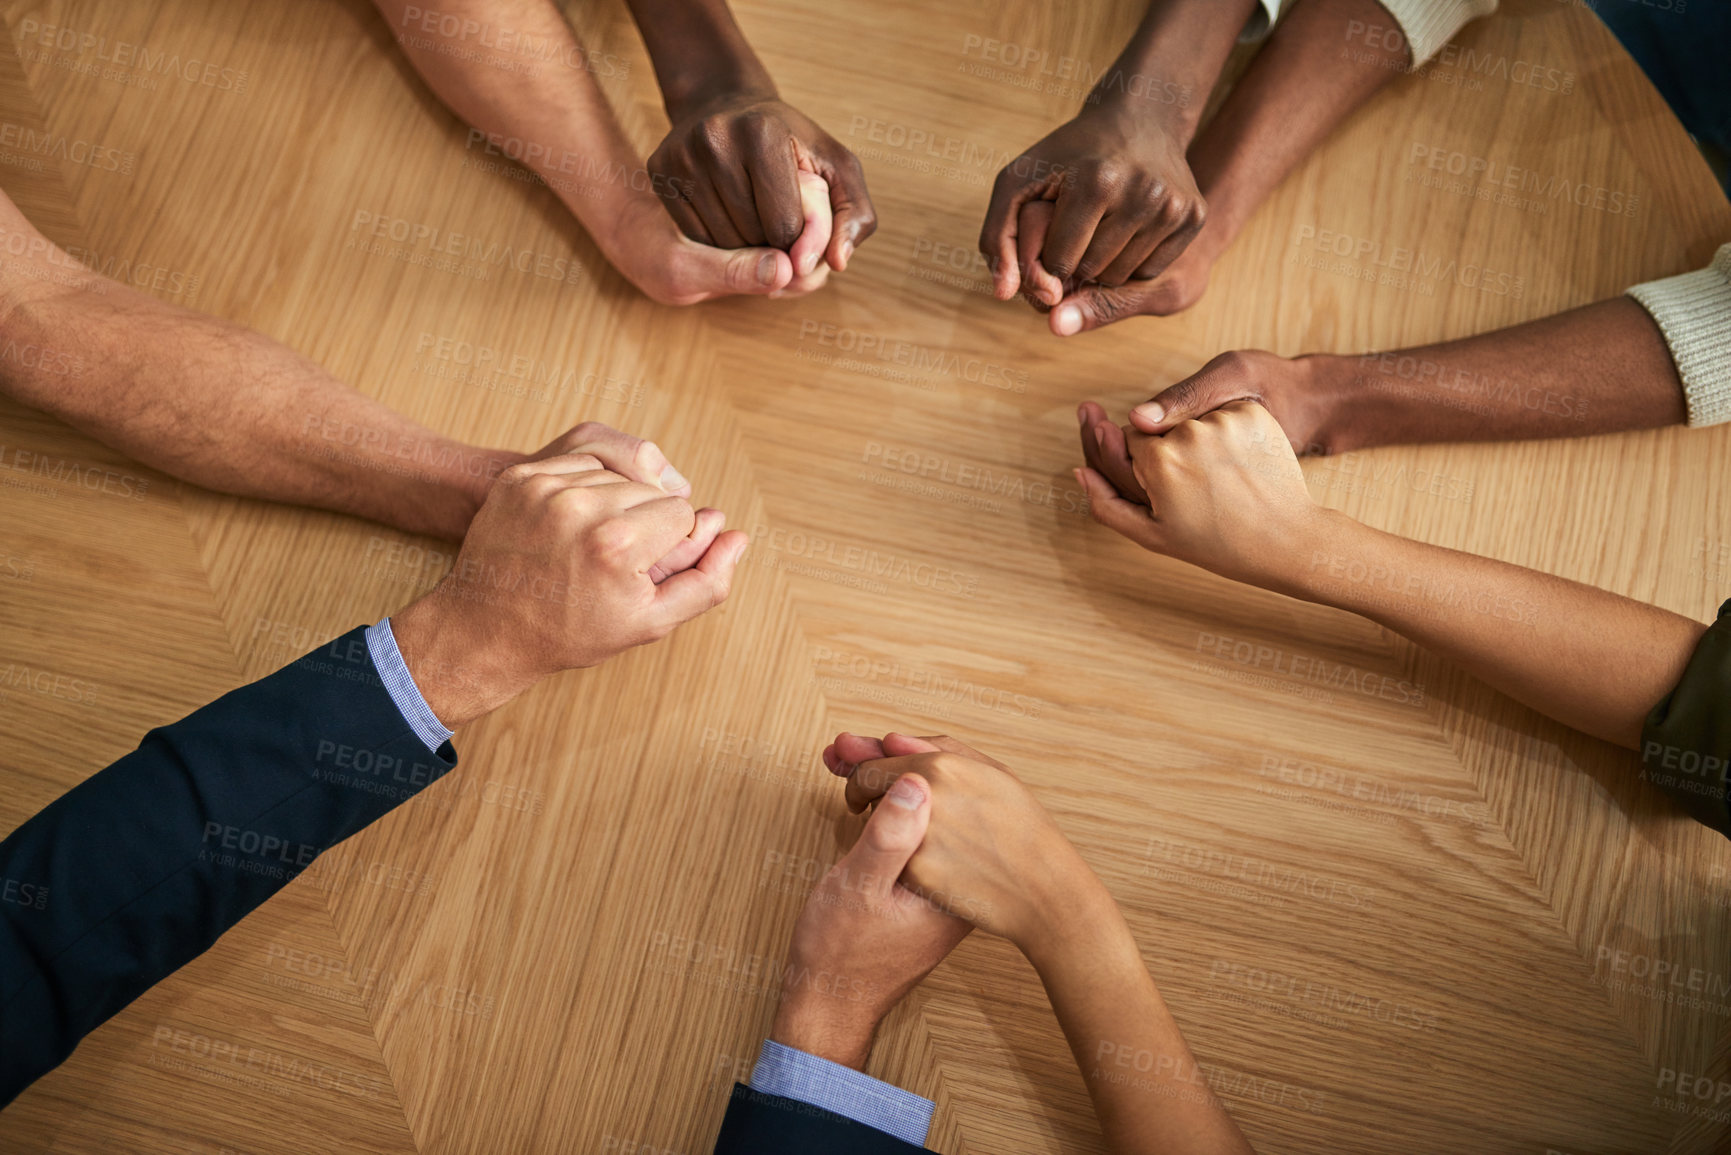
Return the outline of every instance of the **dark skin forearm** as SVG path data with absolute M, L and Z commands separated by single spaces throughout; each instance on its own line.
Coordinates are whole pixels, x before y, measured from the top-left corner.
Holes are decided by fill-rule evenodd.
M 1222 355 L 1132 412 L 1132 424 L 1144 434 L 1162 433 L 1183 421 L 1240 400 L 1256 400 L 1273 414 L 1298 452 L 1325 455 L 1386 445 L 1573 437 L 1680 424 L 1688 417 L 1682 384 L 1660 329 L 1640 304 L 1626 295 L 1500 330 L 1438 344 L 1359 355 L 1314 354 L 1288 359 L 1259 351 L 1237 351 Z M 1103 455 L 1096 466 L 1127 498 L 1146 501 L 1124 457 Z M 1084 406 L 1085 446 L 1109 420 L 1098 406 Z
M 1175 84 L 1188 91 L 1188 98 L 1171 104 L 1154 101 L 1142 101 L 1148 113 L 1170 114 L 1170 129 L 1186 141 L 1193 136 L 1207 96 L 1215 84 L 1239 34 L 1256 5 L 1254 0 L 1152 0 L 1131 40 L 1087 99 L 1090 104 L 1115 100 L 1136 102 L 1135 92 L 1147 89 L 1149 80 Z M 1142 84 L 1132 85 L 1131 78 L 1141 78 Z
M 1410 49 L 1355 44 L 1344 58 L 1341 53 L 1351 24 L 1387 24 L 1392 18 L 1377 0 L 1299 0 L 1285 16 L 1188 153 L 1192 171 L 1209 206 L 1209 223 L 1195 241 L 1214 257 L 1226 248 L 1269 194 L 1334 131 L 1342 120 L 1411 65 Z
M 1579 436 L 1679 424 L 1687 419 L 1682 385 L 1661 332 L 1646 310 L 1632 298 L 1622 296 L 1504 329 L 1444 343 L 1364 356 L 1317 356 L 1304 359 L 1318 389 L 1334 400 L 1329 445 L 1336 450 L 1391 444 Z
M 745 93 L 771 99 L 778 95 L 774 82 L 755 54 L 723 0 L 627 0 L 651 58 L 670 119 L 679 120 L 682 115 L 718 95 Z

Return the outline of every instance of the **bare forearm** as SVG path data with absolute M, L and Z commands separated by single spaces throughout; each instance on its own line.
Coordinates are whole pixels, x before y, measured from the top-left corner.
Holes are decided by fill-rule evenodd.
M 747 92 L 772 99 L 778 92 L 769 74 L 758 59 L 723 0 L 627 0 L 653 63 L 669 116 L 677 121 L 684 112 L 717 95 Z
M 1439 654 L 1499 691 L 1568 726 L 1633 749 L 1637 747 L 1646 713 L 1678 683 L 1706 627 L 1688 618 L 1585 585 L 1499 561 L 1413 541 L 1372 529 L 1339 514 L 1328 512 L 1308 558 L 1300 560 L 1290 581 L 1270 584 L 1284 593 L 1359 613 Z
M 1390 444 L 1578 436 L 1678 424 L 1687 418 L 1682 385 L 1662 334 L 1644 308 L 1630 297 L 1617 297 L 1509 328 L 1440 344 L 1360 356 L 1321 356 L 1306 359 L 1320 390 L 1333 399 L 1330 444 L 1339 450 Z
M 1040 976 L 1087 1085 L 1110 1150 L 1128 1155 L 1227 1155 L 1252 1149 L 1210 1088 L 1144 964 L 1132 934 L 1112 898 L 1092 877 L 1046 933 L 1022 947 Z
M 1143 110 L 1166 120 L 1181 140 L 1188 141 L 1194 134 L 1203 109 L 1238 36 L 1256 5 L 1256 0 L 1152 0 L 1129 43 L 1091 92 L 1087 103 L 1114 103 Z
M 586 49 L 552 0 L 448 0 L 436 14 L 399 0 L 374 0 L 408 60 L 435 94 L 474 130 L 469 146 L 479 153 L 520 162 L 540 175 L 605 250 L 624 204 L 649 190 L 641 159 L 626 138 L 588 65 Z
M 1204 235 L 1217 251 L 1227 246 L 1270 193 L 1329 136 L 1341 121 L 1410 65 L 1410 50 L 1402 43 L 1396 50 L 1348 41 L 1349 28 L 1390 22 L 1388 12 L 1375 0 L 1297 0 L 1188 152 L 1192 171 L 1209 206 L 1209 223 Z
M 55 360 L 27 367 L 11 359 L 0 367 L 0 389 L 148 465 L 211 490 L 351 513 L 413 532 L 459 540 L 484 497 L 491 476 L 521 457 L 505 451 L 486 451 L 443 437 L 351 388 L 287 347 L 237 325 L 169 304 L 94 276 L 83 287 L 43 289 L 40 282 L 18 283 L 28 261 L 9 261 L 1 291 L 10 305 L 3 322 L 7 340 L 55 351 Z

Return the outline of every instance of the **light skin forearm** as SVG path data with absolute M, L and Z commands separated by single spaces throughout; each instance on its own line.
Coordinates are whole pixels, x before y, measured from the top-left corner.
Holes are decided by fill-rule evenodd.
M 1439 344 L 1361 356 L 1315 356 L 1302 359 L 1304 370 L 1313 376 L 1312 389 L 1332 400 L 1327 440 L 1335 450 L 1391 444 L 1580 436 L 1680 424 L 1687 418 L 1682 384 L 1661 331 L 1643 307 L 1631 297 L 1620 296 L 1512 327 Z
M 1019 944 L 1038 972 L 1091 1095 L 1109 1149 L 1129 1155 L 1227 1155 L 1252 1149 L 1208 1085 L 1144 964 L 1131 931 L 1105 887 L 1089 871 L 1040 933 Z
M 522 163 L 542 177 L 615 265 L 621 265 L 616 234 L 629 207 L 654 193 L 637 151 L 630 145 L 586 61 L 586 49 L 569 23 L 551 0 L 451 0 L 437 14 L 512 35 L 511 43 L 534 45 L 531 56 L 451 42 L 436 30 L 425 32 L 416 13 L 423 9 L 400 0 L 374 0 L 407 59 L 431 89 L 454 113 L 487 139 L 472 141 L 472 148 Z M 470 48 L 458 53 L 440 52 L 440 48 Z M 495 66 L 499 64 L 533 64 L 525 68 Z
M 1678 682 L 1707 627 L 1691 619 L 1589 586 L 1511 564 L 1414 541 L 1372 529 L 1333 511 L 1320 511 L 1307 556 L 1294 557 L 1289 575 L 1266 584 L 1279 592 L 1358 613 L 1444 657 L 1497 690 L 1566 725 L 1631 749 L 1637 748 L 1645 716 Z
M 441 436 L 346 385 L 295 351 L 246 328 L 158 300 L 119 283 L 82 272 L 73 258 L 43 240 L 9 201 L 0 196 L 0 227 L 38 242 L 0 271 L 5 333 L 10 342 L 54 351 L 54 358 L 29 365 L 10 358 L 0 368 L 0 389 L 153 468 L 212 490 L 353 514 L 416 533 L 460 540 L 496 473 L 523 455 L 479 448 Z

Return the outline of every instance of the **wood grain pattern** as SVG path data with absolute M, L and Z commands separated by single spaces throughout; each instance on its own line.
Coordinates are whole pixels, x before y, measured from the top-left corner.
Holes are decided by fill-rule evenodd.
M 1135 3 L 740 0 L 735 9 L 786 94 L 862 155 L 883 225 L 847 275 L 807 300 L 660 309 L 633 293 L 543 186 L 474 164 L 463 129 L 406 69 L 380 19 L 361 0 L 13 0 L 0 67 L 3 118 L 132 153 L 132 173 L 0 164 L 3 187 L 53 238 L 125 267 L 165 270 L 154 291 L 278 337 L 395 407 L 474 443 L 531 446 L 588 417 L 651 435 L 755 543 L 730 604 L 657 647 L 548 683 L 459 737 L 460 770 L 326 858 L 204 957 L 119 1016 L 0 1118 L 0 1152 L 703 1152 L 772 1017 L 778 962 L 812 875 L 848 845 L 854 824 L 815 755 L 837 728 L 945 730 L 978 742 L 1023 773 L 1118 896 L 1211 1079 L 1261 1151 L 1706 1152 L 1725 1148 L 1726 1126 L 1657 1089 L 1663 1068 L 1731 1079 L 1731 850 L 1644 789 L 1631 758 L 1547 722 L 1365 621 L 1240 587 L 1141 552 L 1089 523 L 1070 477 L 1077 400 L 1136 401 L 1227 347 L 1351 351 L 1437 340 L 1541 315 L 1699 264 L 1731 231 L 1731 210 L 1650 85 L 1580 5 L 1518 0 L 1461 39 L 1486 65 L 1440 64 L 1400 81 L 1355 117 L 1264 206 L 1192 312 L 1059 343 L 1023 305 L 992 302 L 982 267 L 933 255 L 971 248 L 995 167 L 1068 115 L 1074 96 L 971 67 L 967 36 L 996 37 L 1101 67 L 1137 19 Z M 12 471 L 0 488 L 0 554 L 29 568 L 0 566 L 0 670 L 53 672 L 0 695 L 0 828 L 7 829 L 168 719 L 416 596 L 448 565 L 449 547 L 336 516 L 214 496 L 158 476 L 33 413 L 0 405 L 0 444 L 63 463 L 59 481 Z M 1317 497 L 1389 530 L 1559 573 L 1705 619 L 1724 595 L 1728 429 L 1535 444 L 1395 449 L 1306 464 Z M 938 1101 L 930 1145 L 943 1153 L 1100 1151 L 1087 1097 L 1030 968 L 1004 943 L 974 936 L 885 1025 L 870 1070 Z M 1540 213 L 1423 186 L 1409 158 L 1417 141 L 1640 197 L 1633 216 L 1549 202 Z M 581 266 L 570 284 L 494 266 L 463 276 L 354 246 L 357 210 L 453 229 Z M 630 64 L 603 82 L 645 153 L 665 128 L 647 59 L 618 0 L 570 11 L 591 45 Z M 246 74 L 240 90 L 157 72 L 104 76 L 88 52 L 41 48 L 24 31 L 51 24 Z M 422 351 L 423 333 L 519 353 L 576 385 L 538 393 L 507 377 L 466 379 Z M 1649 995 L 1616 968 L 1619 958 L 1698 968 L 1722 991 L 1703 1008 Z M 1431 271 L 1384 284 L 1368 260 L 1317 259 L 1320 230 L 1432 257 Z M 1281 652 L 1328 678 L 1279 674 L 1232 658 L 1236 641 Z M 1568 74 L 1567 93 L 1510 83 L 1516 60 Z M 861 334 L 911 348 L 901 363 L 858 351 Z M 130 479 L 129 497 L 80 487 L 93 470 Z

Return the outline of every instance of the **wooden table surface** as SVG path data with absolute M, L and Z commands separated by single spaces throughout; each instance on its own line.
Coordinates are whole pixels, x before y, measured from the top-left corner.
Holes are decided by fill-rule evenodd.
M 327 857 L 208 952 L 114 1019 L 0 1117 L 3 1152 L 706 1152 L 772 1018 L 780 959 L 808 887 L 856 828 L 816 753 L 837 729 L 953 732 L 1022 773 L 1116 894 L 1210 1079 L 1260 1151 L 1274 1152 L 1709 1152 L 1728 1141 L 1712 1100 L 1672 1095 L 1666 1076 L 1731 1080 L 1731 848 L 1646 789 L 1632 757 L 1549 723 L 1364 620 L 1237 586 L 1139 550 L 1088 521 L 1073 483 L 1075 403 L 1091 396 L 1121 409 L 1228 348 L 1353 351 L 1433 341 L 1539 316 L 1701 264 L 1731 231 L 1731 209 L 1660 99 L 1585 7 L 1519 0 L 1463 35 L 1467 54 L 1398 80 L 1284 184 L 1229 253 L 1194 311 L 1060 342 L 1023 303 L 995 303 L 971 251 L 996 166 L 1071 114 L 1069 82 L 979 59 L 986 36 L 1103 68 L 1138 18 L 1137 0 L 1058 6 L 1027 0 L 739 0 L 737 14 L 785 93 L 861 156 L 883 224 L 848 273 L 809 299 L 659 308 L 630 289 L 544 187 L 466 147 L 467 133 L 405 66 L 383 22 L 363 0 L 13 0 L 0 65 L 3 120 L 117 150 L 131 172 L 0 154 L 0 184 L 51 237 L 164 297 L 259 328 L 429 426 L 481 443 L 534 448 L 584 418 L 650 435 L 754 543 L 729 603 L 661 645 L 550 682 L 459 736 L 460 769 Z M 215 496 L 156 474 L 33 412 L 0 404 L 2 450 L 66 462 L 60 481 L 11 470 L 0 490 L 0 830 L 9 829 L 164 722 L 412 599 L 441 575 L 451 548 L 344 517 Z M 1565 575 L 1706 619 L 1731 585 L 1730 428 L 1534 444 L 1390 449 L 1306 464 L 1317 497 L 1377 526 Z M 1100 1151 L 1087 1096 L 1032 971 L 1006 943 L 976 934 L 886 1021 L 869 1070 L 938 1102 L 929 1145 L 944 1153 Z M 1498 203 L 1423 184 L 1414 145 L 1446 149 L 1638 199 L 1635 212 Z M 570 12 L 609 72 L 601 80 L 645 155 L 665 129 L 647 58 L 619 0 Z M 353 224 L 362 213 L 473 235 L 536 261 L 440 269 L 414 243 L 369 249 Z M 86 34 L 217 67 L 106 70 Z M 1406 277 L 1379 275 L 1396 248 L 1420 255 Z

